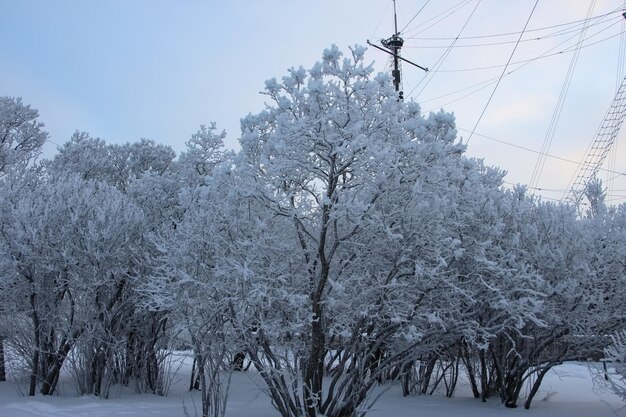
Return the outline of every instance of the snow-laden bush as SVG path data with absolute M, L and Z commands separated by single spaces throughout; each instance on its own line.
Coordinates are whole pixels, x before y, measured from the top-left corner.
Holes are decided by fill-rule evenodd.
M 607 370 L 606 375 L 609 383 L 614 392 L 626 402 L 626 330 L 617 333 L 612 336 L 612 344 L 604 350 L 606 360 L 610 362 L 610 365 Z

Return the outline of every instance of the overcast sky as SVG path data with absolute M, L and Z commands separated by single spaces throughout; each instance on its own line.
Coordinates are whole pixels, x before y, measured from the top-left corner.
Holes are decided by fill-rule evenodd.
M 0 95 L 19 96 L 38 110 L 52 137 L 45 150 L 48 157 L 78 129 L 118 144 L 145 138 L 172 146 L 178 153 L 200 124 L 214 122 L 228 133 L 228 146 L 237 148 L 240 117 L 263 110 L 264 98 L 260 93 L 266 79 L 283 76 L 291 65 L 309 68 L 333 42 L 345 51 L 350 46 L 389 37 L 393 32 L 393 3 L 389 0 L 298 0 L 160 1 L 156 0 L 58 1 L 0 0 Z M 399 30 L 405 39 L 403 56 L 432 70 L 428 73 L 403 64 L 403 86 L 406 98 L 418 101 L 425 112 L 442 108 L 456 114 L 460 135 L 467 140 L 479 119 L 477 129 L 469 141 L 469 154 L 508 171 L 507 183 L 532 183 L 545 198 L 561 198 L 577 168 L 571 161 L 580 161 L 611 103 L 623 75 L 620 64 L 624 0 L 596 0 L 576 64 L 572 65 L 591 0 L 539 0 L 520 44 L 516 43 L 536 0 L 397 0 Z M 623 133 L 616 142 L 613 167 L 606 164 L 601 179 L 614 178 L 609 199 L 616 203 L 626 201 L 626 145 Z M 571 76 L 558 123 L 549 128 L 570 66 Z M 381 72 L 388 69 L 388 57 L 370 47 L 367 56 Z M 545 167 L 533 178 L 540 150 L 549 143 Z M 495 84 L 510 58 L 509 67 L 494 93 Z

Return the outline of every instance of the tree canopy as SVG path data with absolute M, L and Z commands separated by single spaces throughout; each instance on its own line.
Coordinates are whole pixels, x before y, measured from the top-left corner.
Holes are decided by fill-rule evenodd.
M 14 98 L 0 98 L 0 342 L 6 342 L 22 364 L 21 375 L 30 395 L 54 393 L 62 367 L 71 367 L 79 392 L 107 397 L 113 384 L 133 385 L 139 392 L 167 393 L 167 353 L 174 348 L 192 351 L 195 371 L 189 387 L 202 389 L 203 416 L 224 414 L 229 372 L 253 367 L 262 375 L 273 404 L 283 417 L 362 416 L 371 406 L 374 385 L 399 379 L 405 395 L 433 393 L 438 387 L 453 396 L 460 372 L 465 372 L 477 399 L 497 398 L 508 407 L 529 407 L 547 370 L 564 361 L 597 357 L 605 350 L 615 356 L 623 344 L 626 258 L 626 206 L 606 206 L 601 183 L 592 181 L 586 189 L 592 206 L 584 213 L 567 203 L 543 202 L 520 185 L 511 190 L 503 188 L 504 171 L 464 155 L 466 147 L 457 136 L 453 114 L 442 111 L 425 115 L 417 103 L 400 99 L 389 76 L 375 73 L 364 57 L 365 49 L 355 45 L 346 55 L 333 46 L 309 69 L 291 67 L 283 78 L 265 82 L 266 109 L 242 118 L 239 152 L 227 151 L 215 124 L 201 125 L 178 158 L 170 148 L 146 139 L 119 145 L 77 131 L 52 159 L 34 163 L 46 135 L 35 111 Z

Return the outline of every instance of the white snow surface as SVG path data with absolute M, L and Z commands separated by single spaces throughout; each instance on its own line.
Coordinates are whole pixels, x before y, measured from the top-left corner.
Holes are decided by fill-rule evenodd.
M 471 397 L 469 387 L 465 385 L 458 388 L 455 398 L 447 398 L 442 395 L 403 397 L 399 384 L 384 385 L 379 388 L 385 391 L 366 416 L 373 417 L 416 417 L 425 416 L 448 417 L 481 417 L 504 416 L 545 417 L 581 417 L 626 416 L 626 404 L 612 393 L 595 385 L 587 364 L 581 363 L 568 363 L 557 367 L 548 374 L 530 410 L 505 408 L 496 397 L 485 403 Z M 106 399 L 90 396 L 77 397 L 73 392 L 71 379 L 67 377 L 60 383 L 60 395 L 27 397 L 21 394 L 17 383 L 13 381 L 0 382 L 0 417 L 120 417 L 124 416 L 185 417 L 185 406 L 190 416 L 200 415 L 201 406 L 198 392 L 187 392 L 190 367 L 185 363 L 175 376 L 169 395 L 165 397 L 147 394 L 139 395 L 126 388 L 112 391 L 112 398 Z M 268 398 L 262 391 L 263 381 L 255 371 L 233 373 L 226 417 L 276 417 L 280 414 L 272 407 Z

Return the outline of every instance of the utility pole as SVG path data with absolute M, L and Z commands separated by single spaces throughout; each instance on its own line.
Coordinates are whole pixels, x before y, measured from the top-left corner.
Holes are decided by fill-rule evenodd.
M 400 61 L 406 62 L 427 72 L 428 68 L 423 67 L 404 58 L 400 54 L 404 41 L 398 31 L 397 21 L 396 2 L 397 1 L 393 0 L 394 16 L 394 33 L 390 38 L 381 40 L 382 47 L 374 44 L 367 40 L 368 44 L 392 56 L 393 58 L 393 65 L 392 74 L 394 86 L 399 95 L 399 99 L 403 101 L 403 91 L 401 91 L 401 80 Z
M 401 81 L 401 75 L 399 65 L 399 61 L 400 51 L 403 45 L 404 41 L 399 35 L 398 31 L 397 22 L 396 4 L 395 0 L 393 1 L 394 15 L 394 34 L 390 38 L 386 39 L 381 42 L 383 46 L 390 50 L 393 54 L 393 59 L 394 67 L 393 65 L 392 75 L 395 89 L 398 93 L 399 91 L 400 99 L 403 99 L 403 93 L 400 89 Z

